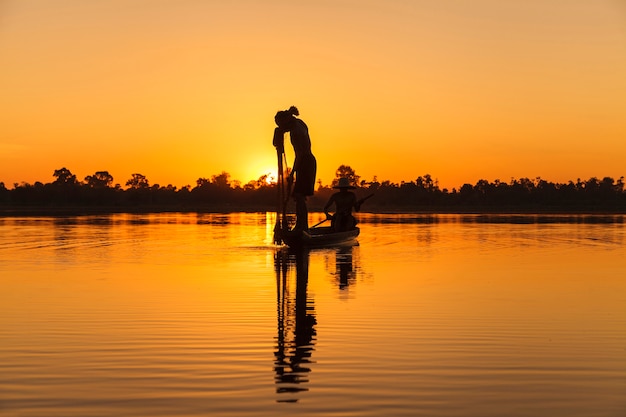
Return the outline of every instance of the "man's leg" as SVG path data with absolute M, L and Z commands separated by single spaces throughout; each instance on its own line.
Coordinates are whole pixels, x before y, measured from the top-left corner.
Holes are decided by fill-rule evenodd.
M 296 230 L 308 230 L 308 211 L 306 203 L 306 196 L 299 194 L 295 194 L 294 197 L 296 201 L 296 224 L 294 228 Z

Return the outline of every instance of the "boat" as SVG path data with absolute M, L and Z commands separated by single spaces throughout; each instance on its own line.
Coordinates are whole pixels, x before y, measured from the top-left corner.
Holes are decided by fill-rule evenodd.
M 360 228 L 356 227 L 346 231 L 337 232 L 331 227 L 327 226 L 323 227 L 317 227 L 322 223 L 330 219 L 325 219 L 314 226 L 303 231 L 297 231 L 289 230 L 289 220 L 287 214 L 287 204 L 291 196 L 292 178 L 285 180 L 285 173 L 290 169 L 284 170 L 283 160 L 286 165 L 286 157 L 283 144 L 283 139 L 278 130 L 276 130 L 273 142 L 277 152 L 278 167 L 277 176 L 278 203 L 276 213 L 276 221 L 273 240 L 275 244 L 279 245 L 283 243 L 291 248 L 314 248 L 340 246 L 354 245 L 360 232 Z M 359 204 L 371 197 L 373 194 L 363 199 L 359 200 Z M 276 137 L 276 132 L 279 132 L 279 138 Z
M 283 242 L 290 247 L 305 247 L 312 248 L 340 246 L 354 244 L 361 230 L 357 227 L 348 231 L 336 232 L 330 227 L 316 227 L 303 231 L 281 231 L 281 237 Z

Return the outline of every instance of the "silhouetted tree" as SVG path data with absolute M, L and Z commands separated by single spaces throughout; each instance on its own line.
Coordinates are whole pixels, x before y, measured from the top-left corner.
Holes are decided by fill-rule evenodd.
M 54 171 L 53 176 L 57 179 L 53 182 L 56 184 L 75 185 L 77 182 L 76 175 L 72 174 L 71 171 L 64 167 Z
M 104 188 L 109 187 L 113 182 L 113 176 L 107 171 L 98 171 L 92 176 L 86 176 L 85 181 L 89 187 L 94 188 Z
M 76 176 L 68 169 L 64 167 L 53 171 L 53 177 L 57 178 L 51 183 L 45 185 L 46 191 L 45 193 L 46 203 L 56 205 L 60 205 L 81 204 L 81 190 L 82 184 L 77 180 Z
M 429 192 L 434 192 L 438 190 L 438 182 L 435 178 L 435 181 L 430 174 L 425 174 L 423 177 L 419 176 L 416 180 L 416 184 L 417 188 Z
M 351 184 L 357 186 L 359 183 L 360 176 L 356 175 L 355 170 L 347 165 L 341 165 L 336 169 L 335 177 L 332 181 L 331 186 L 336 186 L 339 180 L 339 178 L 344 177 L 349 179 Z
M 206 187 L 210 185 L 211 183 L 211 181 L 209 179 L 200 177 L 196 181 L 197 186 L 196 188 Z
M 251 190 L 256 190 L 265 186 L 269 184 L 268 183 L 269 174 L 265 174 L 261 176 L 256 180 L 252 180 L 247 183 L 243 186 L 244 190 L 250 191 Z
M 218 175 L 213 175 L 211 179 L 211 183 L 218 187 L 223 188 L 221 189 L 230 188 L 230 174 L 224 171 L 222 171 L 222 173 Z
M 145 189 L 149 188 L 149 182 L 147 178 L 143 175 L 138 173 L 134 173 L 131 177 L 126 183 L 125 185 L 131 188 L 132 189 Z M 159 188 L 157 184 L 157 189 Z
M 0 182 L 0 202 L 4 202 L 8 201 L 9 193 L 8 189 L 5 186 L 4 182 Z
M 439 189 L 438 181 L 429 174 L 419 176 L 413 181 L 393 183 L 388 180 L 380 181 L 375 177 L 371 182 L 363 181 L 349 165 L 342 165 L 337 169 L 334 183 L 341 177 L 348 177 L 356 187 L 357 195 L 364 196 L 372 192 L 376 192 L 376 198 L 368 201 L 365 210 L 394 210 L 513 211 L 531 211 L 626 212 L 626 191 L 624 187 L 624 176 L 615 181 L 612 177 L 593 177 L 584 181 L 580 179 L 562 184 L 548 181 L 540 178 L 511 178 L 510 182 L 478 180 L 475 185 L 465 184 L 451 193 Z M 156 184 L 150 186 L 148 180 L 142 174 L 134 174 L 126 183 L 126 191 L 118 183 L 112 188 L 113 178 L 108 171 L 98 171 L 93 175 L 85 177 L 85 184 L 76 180 L 76 176 L 64 167 L 53 172 L 54 181 L 46 184 L 38 181 L 33 184 L 25 183 L 13 183 L 13 189 L 7 189 L 4 183 L 0 183 L 0 206 L 31 206 L 52 207 L 59 206 L 154 207 L 159 210 L 166 207 L 176 207 L 177 211 L 195 203 L 199 209 L 240 210 L 273 210 L 276 204 L 276 183 L 268 184 L 266 174 L 242 186 L 238 180 L 231 181 L 230 174 L 224 171 L 208 178 L 199 178 L 193 189 L 188 185 L 178 190 L 170 184 L 164 188 Z M 335 190 L 319 181 L 316 193 L 308 199 L 312 210 L 320 210 Z

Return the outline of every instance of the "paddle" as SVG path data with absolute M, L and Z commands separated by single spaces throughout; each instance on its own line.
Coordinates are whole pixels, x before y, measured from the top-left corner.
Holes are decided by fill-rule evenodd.
M 331 219 L 332 217 L 331 218 L 327 218 L 319 222 L 311 227 L 312 228 L 314 228 Z
M 289 226 L 287 216 L 287 206 L 291 191 L 293 179 L 290 175 L 288 179 L 286 189 L 284 175 L 285 169 L 289 172 L 289 168 L 286 155 L 284 148 L 284 137 L 278 128 L 274 130 L 273 144 L 276 148 L 277 152 L 278 166 L 277 179 L 278 201 L 276 215 L 276 222 L 274 230 L 274 244 L 281 244 L 283 240 L 282 237 L 282 232 L 288 230 Z
M 290 174 L 287 179 L 287 186 L 285 191 L 284 184 L 284 171 L 283 174 L 283 190 L 282 213 L 282 229 L 286 231 L 289 229 L 289 224 L 287 214 L 287 208 L 293 184 L 293 178 Z M 284 163 L 285 171 L 289 173 L 289 168 L 286 155 L 283 150 Z
M 357 204 L 356 202 L 357 207 L 360 207 L 361 203 L 362 204 L 368 199 L 374 196 L 374 193 L 372 193 L 367 196 L 361 199 L 357 200 Z
M 286 160 L 284 149 L 284 135 L 277 129 L 275 129 L 273 139 L 273 145 L 276 147 L 278 164 L 277 179 L 277 199 L 276 222 L 274 230 L 274 235 L 273 239 L 275 244 L 281 244 L 282 240 L 281 229 L 285 228 L 286 220 L 286 204 L 284 196 L 285 194 L 284 175 L 283 166 L 283 158 Z

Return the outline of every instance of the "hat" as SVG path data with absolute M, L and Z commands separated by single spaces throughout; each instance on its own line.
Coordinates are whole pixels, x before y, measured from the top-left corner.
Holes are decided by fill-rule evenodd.
M 353 189 L 357 188 L 351 185 L 350 184 L 350 180 L 346 177 L 343 177 L 339 178 L 337 185 L 332 188 L 338 188 L 338 189 L 342 188 Z

